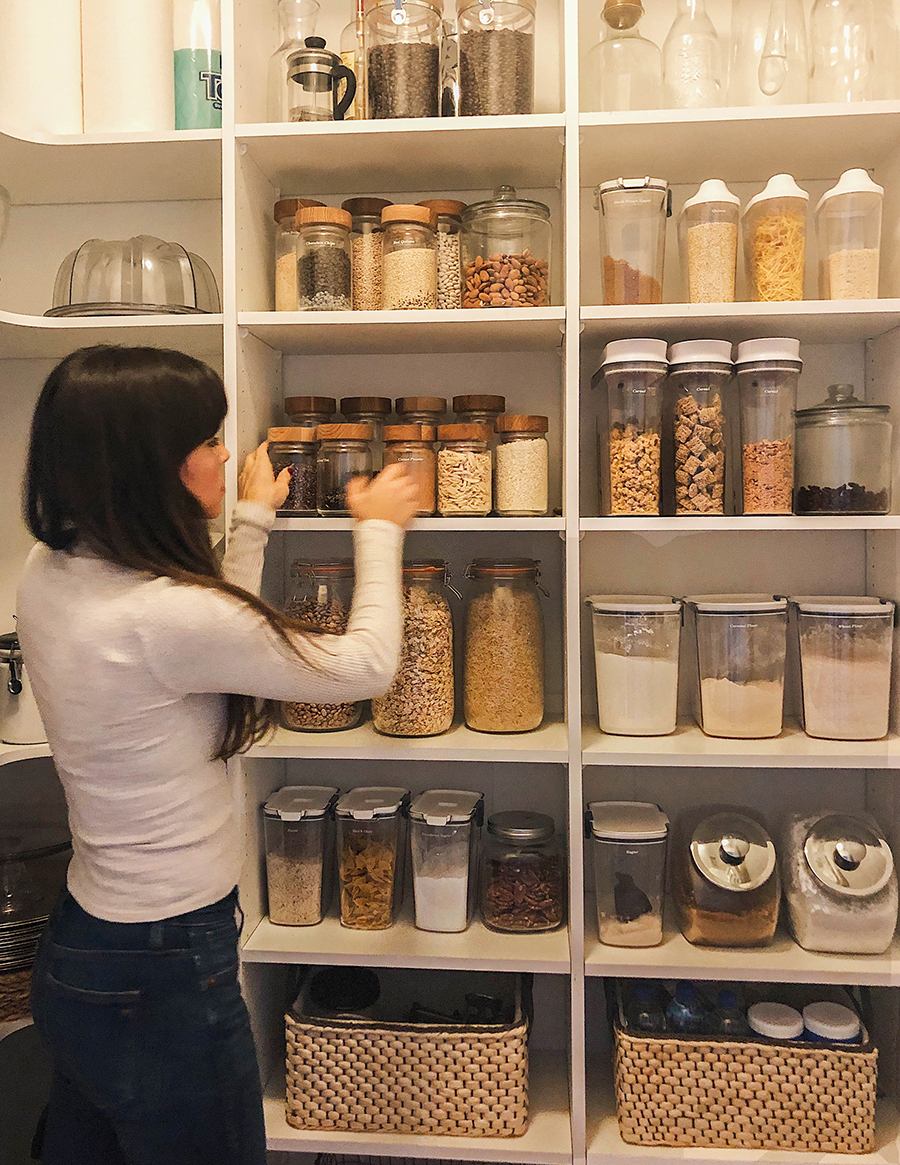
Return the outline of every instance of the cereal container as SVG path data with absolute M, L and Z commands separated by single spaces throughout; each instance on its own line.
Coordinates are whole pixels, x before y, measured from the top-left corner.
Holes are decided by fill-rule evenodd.
M 428 516 L 434 513 L 436 502 L 436 455 L 434 450 L 435 428 L 426 425 L 404 424 L 384 427 L 385 448 L 383 465 L 403 464 L 417 485 L 419 496 L 419 516 Z
M 804 299 L 804 287 L 807 221 L 809 194 L 800 188 L 789 174 L 781 174 L 771 178 L 765 189 L 749 202 L 743 216 L 744 245 L 751 299 L 758 302 L 798 301 Z
M 370 477 L 372 473 L 372 428 L 364 424 L 333 424 L 320 426 L 317 435 L 320 443 L 317 458 L 317 506 L 319 515 L 325 517 L 350 516 L 346 495 L 346 487 L 354 477 Z
M 595 190 L 595 205 L 600 215 L 601 255 L 604 303 L 610 305 L 660 304 L 663 299 L 664 265 L 667 218 L 673 213 L 671 191 L 666 181 L 658 178 L 643 177 L 634 179 L 622 178 L 601 184 Z
M 492 458 L 488 442 L 489 434 L 486 426 L 474 424 L 440 425 L 437 434 L 441 446 L 437 456 L 437 509 L 442 516 L 486 517 L 490 512 L 492 504 Z
M 436 789 L 423 792 L 410 805 L 410 839 L 416 926 L 422 930 L 447 933 L 458 933 L 468 928 L 475 897 L 479 834 L 483 818 L 484 803 L 482 793 L 461 790 Z
M 495 486 L 495 509 L 500 516 L 544 516 L 548 509 L 548 463 L 549 453 L 546 435 L 549 425 L 547 416 L 505 415 L 497 418 L 495 425 L 498 436 L 496 451 Z
M 798 381 L 802 366 L 799 341 L 795 339 L 775 338 L 744 341 L 739 345 L 735 364 L 739 387 L 741 423 L 743 510 L 744 514 L 788 514 L 792 512 L 794 473 L 794 419 Z
M 443 424 L 447 411 L 447 402 L 445 398 L 422 396 L 410 396 L 396 399 L 395 410 L 400 424 L 407 425 L 417 424 L 436 428 Z
M 328 871 L 331 862 L 333 809 L 339 792 L 336 788 L 320 786 L 287 786 L 270 796 L 264 807 L 264 820 L 269 913 L 270 922 L 282 925 L 313 925 L 320 922 L 328 905 Z
M 358 197 L 345 200 L 341 208 L 352 215 L 351 251 L 352 281 L 352 310 L 380 311 L 382 296 L 382 239 L 383 229 L 381 219 L 382 211 L 391 204 L 388 200 L 371 197 Z
M 495 814 L 488 820 L 482 868 L 481 907 L 484 923 L 490 930 L 510 933 L 531 933 L 557 930 L 565 921 L 565 856 L 562 844 L 556 837 L 555 824 L 551 816 L 531 811 L 508 811 Z
M 819 260 L 819 293 L 821 298 L 830 300 L 873 299 L 878 298 L 884 188 L 874 182 L 864 169 L 853 169 L 844 172 L 836 185 L 824 194 L 816 207 L 816 224 Z
M 348 423 L 368 426 L 371 432 L 372 472 L 378 473 L 383 465 L 383 449 L 384 443 L 383 428 L 391 413 L 392 403 L 390 398 L 373 397 L 348 397 L 341 400 L 341 413 Z
M 591 836 L 599 939 L 607 945 L 635 948 L 653 947 L 662 943 L 668 818 L 657 805 L 632 802 L 594 802 L 589 805 L 586 825 Z
M 740 201 L 721 180 L 711 179 L 702 183 L 697 193 L 685 203 L 679 221 L 679 236 L 683 275 L 689 303 L 734 302 L 739 232 Z
M 284 516 L 313 516 L 317 514 L 317 471 L 316 467 L 317 449 L 317 429 L 306 427 L 278 427 L 268 429 L 268 454 L 276 477 L 287 468 L 290 474 L 289 494 L 277 513 Z
M 311 396 L 295 396 L 284 399 L 284 410 L 294 426 L 316 428 L 320 425 L 331 424 L 337 411 L 337 403 L 335 398 Z
M 440 45 L 442 25 L 443 0 L 371 0 L 365 5 L 366 71 L 368 94 L 368 116 L 375 119 L 437 117 L 439 113 L 440 69 Z
M 392 205 L 382 211 L 383 238 L 382 309 L 387 310 L 432 310 L 437 308 L 437 215 L 427 207 L 412 205 Z
M 535 0 L 457 0 L 460 62 L 460 114 L 464 116 L 532 114 L 534 94 Z
M 422 201 L 419 205 L 433 210 L 437 217 L 437 307 L 444 310 L 461 308 L 462 286 L 461 255 L 461 213 L 467 204 L 456 200 L 435 199 Z
M 724 509 L 726 446 L 726 421 L 723 403 L 725 389 L 733 374 L 731 342 L 716 340 L 683 341 L 670 347 L 668 355 L 670 382 L 675 389 L 674 420 L 675 496 L 677 515 L 723 515 Z
M 668 367 L 666 341 L 653 339 L 611 341 L 605 348 L 601 371 L 607 387 L 609 427 L 605 449 L 601 436 L 598 463 L 604 469 L 605 487 L 600 490 L 604 514 L 615 516 L 659 515 L 660 509 L 660 466 L 662 401 L 663 387 Z
M 357 788 L 341 796 L 335 807 L 337 826 L 337 854 L 342 926 L 354 929 L 373 931 L 392 927 L 402 902 L 406 843 L 406 813 L 410 798 L 409 792 L 404 788 L 371 786 Z
M 549 279 L 552 235 L 549 207 L 542 203 L 518 197 L 515 187 L 504 185 L 496 188 L 492 199 L 468 205 L 462 214 L 463 230 L 463 307 L 474 309 L 494 307 L 505 308 L 546 307 L 550 304 Z

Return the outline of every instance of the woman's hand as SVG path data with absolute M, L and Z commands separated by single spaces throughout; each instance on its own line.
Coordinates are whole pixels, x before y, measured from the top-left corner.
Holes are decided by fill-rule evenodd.
M 401 464 L 392 464 L 370 481 L 361 477 L 355 478 L 346 486 L 346 497 L 348 506 L 356 520 L 386 520 L 406 528 L 417 514 L 419 507 L 419 492 L 414 480 Z
M 239 493 L 240 499 L 263 505 L 276 511 L 283 506 L 288 496 L 290 485 L 290 470 L 286 468 L 276 478 L 267 451 L 268 441 L 263 441 L 258 448 L 247 456 L 239 480 Z

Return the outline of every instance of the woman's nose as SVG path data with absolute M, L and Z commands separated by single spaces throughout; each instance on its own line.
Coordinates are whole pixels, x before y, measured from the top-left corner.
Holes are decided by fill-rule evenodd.
M 223 464 L 230 460 L 231 454 L 229 450 L 223 445 L 221 447 L 222 452 L 221 455 L 222 462 Z

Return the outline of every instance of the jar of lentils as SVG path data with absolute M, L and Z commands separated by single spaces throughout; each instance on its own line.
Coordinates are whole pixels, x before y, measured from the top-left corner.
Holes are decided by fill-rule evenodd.
M 308 396 L 293 396 L 284 399 L 284 410 L 294 426 L 315 428 L 321 425 L 332 423 L 337 411 L 337 403 L 335 398 Z
M 382 287 L 382 233 L 381 214 L 385 207 L 392 205 L 388 200 L 371 197 L 358 197 L 345 200 L 341 207 L 352 215 L 351 253 L 352 273 L 352 304 L 354 310 L 372 311 L 381 309 Z
M 550 816 L 530 811 L 506 811 L 489 817 L 483 851 L 481 906 L 484 922 L 489 929 L 502 932 L 529 933 L 555 930 L 565 922 L 565 867 L 563 847 L 556 837 L 555 823 Z
M 461 214 L 467 205 L 459 200 L 423 200 L 419 205 L 432 209 L 437 217 L 437 309 L 459 309 L 462 305 L 462 279 L 460 241 L 461 237 Z
M 442 425 L 438 430 L 438 438 L 441 444 L 437 459 L 437 505 L 441 516 L 469 517 L 485 517 L 490 513 L 492 504 L 492 461 L 488 441 L 488 431 L 485 426 L 466 424 Z
M 463 230 L 462 255 L 464 285 L 463 308 L 494 308 L 546 307 L 550 304 L 549 271 L 552 229 L 549 209 L 545 204 L 520 198 L 512 186 L 501 186 L 494 191 L 494 198 L 467 206 L 462 215 Z
M 286 613 L 305 622 L 320 631 L 335 635 L 344 635 L 349 620 L 354 582 L 354 573 L 352 559 L 321 561 L 296 561 L 292 569 L 292 597 L 286 609 Z M 354 727 L 361 718 L 362 702 L 323 704 L 299 702 L 283 702 L 282 707 L 283 723 L 289 729 L 311 731 L 332 731 Z
M 436 432 L 433 427 L 421 425 L 397 425 L 384 427 L 385 450 L 384 455 L 384 465 L 403 464 L 416 484 L 419 497 L 419 516 L 428 516 L 434 513 L 436 502 L 436 458 L 434 447 Z
M 278 514 L 284 516 L 311 516 L 317 514 L 316 491 L 316 462 L 317 452 L 316 429 L 307 427 L 275 427 L 268 430 L 268 454 L 276 478 L 286 468 L 290 473 L 289 493 Z
M 417 397 L 410 397 L 398 398 L 395 403 L 395 411 L 401 424 L 414 424 L 427 425 L 436 428 L 443 423 L 447 412 L 447 402 L 445 398 L 423 396 Z
M 355 477 L 368 477 L 372 476 L 371 429 L 367 424 L 331 424 L 322 426 L 318 429 L 319 447 L 317 461 L 317 506 L 319 515 L 325 517 L 351 516 L 346 499 L 346 486 Z
M 369 116 L 375 119 L 437 117 L 439 113 L 440 69 L 440 49 L 443 11 L 443 0 L 371 0 L 365 5 L 366 37 L 366 70 Z
M 549 426 L 547 416 L 505 415 L 497 418 L 495 425 L 498 436 L 495 472 L 495 508 L 499 516 L 543 516 L 548 511 L 548 446 L 546 435 Z
M 351 217 L 345 210 L 329 207 L 307 207 L 300 210 L 297 217 L 299 236 L 297 246 L 298 264 L 299 310 L 349 310 L 351 306 L 351 273 L 350 240 Z
M 371 430 L 372 468 L 375 473 L 379 472 L 383 465 L 383 428 L 392 411 L 392 403 L 390 398 L 374 397 L 349 397 L 341 399 L 341 412 L 346 421 L 353 424 L 369 426 Z
M 275 311 L 295 311 L 299 309 L 298 286 L 298 263 L 297 248 L 299 233 L 296 217 L 299 210 L 304 207 L 322 207 L 322 203 L 316 200 L 290 198 L 279 200 L 274 207 L 274 217 L 276 224 L 275 251 Z
M 384 310 L 434 310 L 437 306 L 437 263 L 436 214 L 428 208 L 414 205 L 396 205 L 385 208 L 382 214 L 383 234 L 383 277 L 382 306 Z

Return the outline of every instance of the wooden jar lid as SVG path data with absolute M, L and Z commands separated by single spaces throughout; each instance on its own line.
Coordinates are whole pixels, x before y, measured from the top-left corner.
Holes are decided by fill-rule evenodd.
M 318 200 L 297 198 L 280 199 L 275 203 L 273 216 L 276 222 L 289 218 L 295 218 L 300 209 L 307 207 L 324 207 L 325 204 Z
M 384 442 L 407 441 L 421 441 L 433 444 L 435 440 L 436 428 L 432 426 L 417 424 L 401 424 L 384 427 Z
M 547 433 L 549 425 L 547 416 L 531 415 L 504 415 L 497 418 L 495 422 L 496 431 L 500 433 L 517 431 L 539 433 Z
M 448 199 L 421 200 L 418 205 L 433 210 L 436 215 L 445 215 L 459 218 L 467 203 L 458 200 Z
M 446 398 L 425 396 L 412 396 L 396 399 L 396 412 L 400 415 L 410 412 L 426 412 L 447 413 L 447 403 Z
M 437 215 L 431 208 L 419 205 L 391 205 L 382 211 L 382 224 L 397 222 L 415 223 L 428 226 L 435 231 L 437 224 Z
M 380 413 L 388 416 L 392 410 L 392 402 L 390 398 L 376 397 L 351 397 L 340 400 L 341 412 L 345 415 L 363 413 Z
M 345 439 L 343 440 L 371 440 L 373 436 L 372 426 L 366 424 L 338 423 L 332 424 L 320 425 L 317 430 L 318 441 Z
M 335 398 L 331 398 L 312 396 L 287 397 L 284 401 L 284 409 L 288 416 L 295 414 L 308 413 L 334 414 L 337 410 L 337 403 Z
M 477 394 L 457 396 L 453 398 L 453 409 L 455 413 L 474 411 L 495 411 L 501 413 L 505 412 L 506 406 L 505 397 L 497 395 L 482 395 Z
M 268 442 L 313 442 L 317 440 L 317 427 L 303 426 L 301 427 L 273 427 L 268 430 Z
M 487 441 L 490 436 L 490 428 L 485 425 L 470 423 L 441 425 L 437 430 L 438 440 L 442 441 L 465 440 L 476 440 Z
M 324 206 L 317 207 L 303 207 L 297 212 L 296 221 L 298 226 L 315 225 L 335 225 L 343 227 L 349 231 L 352 226 L 352 217 L 348 212 L 339 208 Z
M 355 217 L 358 216 L 381 217 L 382 211 L 393 204 L 389 200 L 376 197 L 363 196 L 346 199 L 341 205 L 343 209 Z

